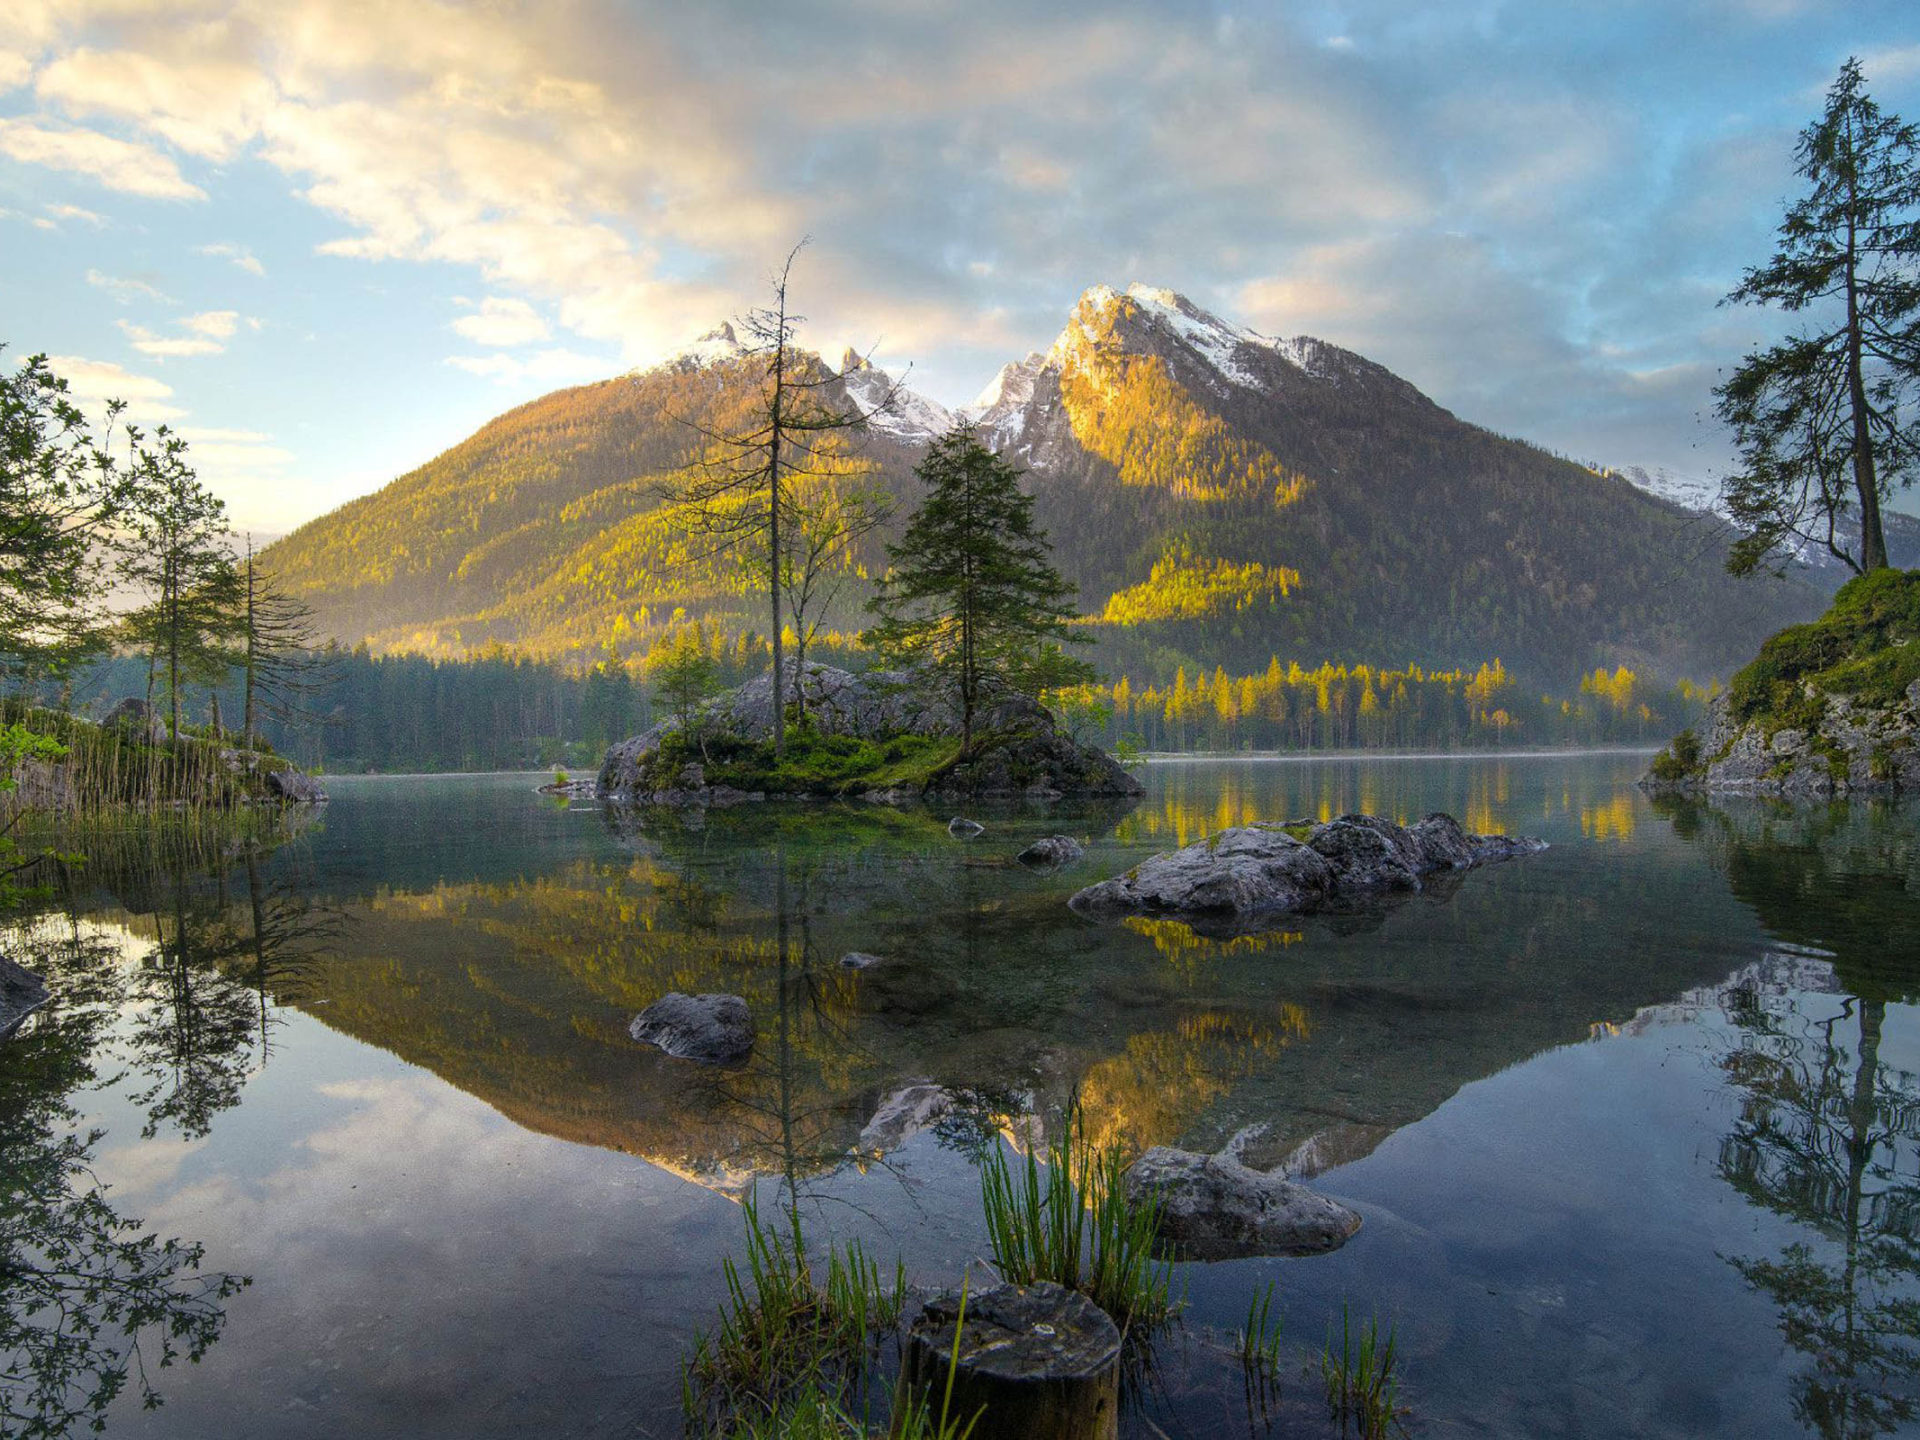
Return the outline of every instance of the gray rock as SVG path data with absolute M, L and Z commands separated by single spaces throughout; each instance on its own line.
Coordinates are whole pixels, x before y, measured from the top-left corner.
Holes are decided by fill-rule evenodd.
M 712 1064 L 732 1064 L 744 1059 L 754 1044 L 755 1030 L 748 1004 L 741 996 L 726 994 L 688 995 L 673 991 L 644 1009 L 630 1025 L 630 1035 L 638 1042 L 654 1045 L 670 1056 Z
M 1081 858 L 1085 849 L 1077 839 L 1057 834 L 1037 840 L 1021 851 L 1016 858 L 1019 862 L 1032 868 L 1056 868 Z
M 157 709 L 140 697 L 128 697 L 116 703 L 100 721 L 103 727 L 121 729 L 149 743 L 157 743 L 165 734 L 164 723 Z
M 1361 1218 L 1350 1209 L 1297 1183 L 1250 1169 L 1227 1155 L 1205 1155 L 1157 1146 L 1138 1158 L 1125 1174 L 1126 1195 L 1134 1202 L 1158 1202 L 1158 1237 L 1181 1258 L 1208 1261 L 1270 1255 L 1321 1254 L 1341 1247 L 1361 1227 Z
M 943 1087 L 925 1082 L 906 1086 L 885 1098 L 858 1137 L 856 1148 L 861 1154 L 880 1155 L 896 1150 L 909 1139 L 932 1125 L 953 1107 L 953 1095 Z
M 1694 775 L 1662 781 L 1648 772 L 1640 786 L 1653 793 L 1703 793 L 1763 796 L 1803 802 L 1855 795 L 1888 795 L 1920 791 L 1920 682 L 1914 682 L 1901 700 L 1879 706 L 1861 702 L 1857 697 L 1833 692 L 1819 697 L 1819 718 L 1810 730 L 1787 726 L 1767 734 L 1761 721 L 1741 723 L 1732 719 L 1729 694 L 1716 697 L 1701 728 L 1700 751 L 1704 763 Z
M 884 963 L 883 957 L 865 952 L 850 951 L 843 954 L 839 962 L 842 968 L 854 970 L 865 970 Z
M 1081 890 L 1069 902 L 1077 912 L 1100 920 L 1135 914 L 1164 915 L 1204 921 L 1249 921 L 1263 916 L 1311 912 L 1391 891 L 1418 891 L 1428 872 L 1468 868 L 1543 850 L 1544 842 L 1518 837 L 1472 835 L 1449 816 L 1434 814 L 1410 828 L 1367 815 L 1347 815 L 1309 829 L 1304 841 L 1292 833 L 1303 826 L 1260 823 L 1223 831 L 1181 849 L 1154 855 L 1124 875 Z
M 10 959 L 0 956 L 0 1041 L 9 1038 L 26 1018 L 45 1004 L 49 998 L 47 987 L 41 978 Z
M 304 804 L 324 803 L 329 799 L 318 782 L 312 777 L 296 770 L 270 771 L 267 776 L 267 788 L 270 795 L 287 803 Z
M 957 839 L 970 839 L 982 833 L 985 828 L 983 824 L 958 815 L 951 818 L 947 828 L 950 836 Z
M 1333 872 L 1334 887 L 1351 889 L 1419 889 L 1424 857 L 1421 847 L 1401 826 L 1369 816 L 1355 814 L 1315 827 L 1306 844 L 1327 860 Z

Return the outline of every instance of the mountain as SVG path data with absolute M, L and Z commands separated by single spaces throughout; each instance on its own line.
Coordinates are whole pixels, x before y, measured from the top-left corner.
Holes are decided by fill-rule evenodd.
M 1640 489 L 1687 510 L 1724 519 L 1727 515 L 1718 481 L 1678 474 L 1666 469 L 1625 466 L 1614 472 Z M 1803 542 L 1793 548 L 1787 558 L 1810 582 L 1830 596 L 1855 573 L 1824 546 Z M 1920 565 L 1920 519 L 1889 509 L 1882 513 L 1883 533 L 1892 566 L 1908 570 Z M 1837 530 L 1842 547 L 1858 554 L 1858 523 L 1843 518 Z
M 837 371 L 812 356 L 804 364 L 824 397 L 867 408 L 892 397 L 861 438 L 858 462 L 907 506 L 920 494 L 911 469 L 929 437 L 962 418 L 1023 467 L 1062 569 L 1076 584 L 1108 670 L 1164 679 L 1178 666 L 1254 670 L 1272 658 L 1450 666 L 1496 658 L 1539 684 L 1560 684 L 1599 665 L 1698 678 L 1727 673 L 1776 628 L 1819 612 L 1822 597 L 1807 578 L 1734 582 L 1719 567 L 1731 533 L 1721 520 L 1458 419 L 1380 365 L 1313 337 L 1269 338 L 1209 314 L 1171 290 L 1087 290 L 1052 347 L 1006 366 L 973 405 L 953 414 L 849 353 Z M 742 424 L 756 387 L 755 363 L 725 326 L 654 369 L 552 394 L 508 412 L 427 465 L 289 535 L 269 552 L 286 584 L 313 604 L 330 634 L 379 649 L 462 655 L 500 644 L 546 657 L 634 656 L 692 617 L 728 633 L 765 629 L 752 578 L 699 544 L 659 488 L 699 460 L 703 434 Z M 848 596 L 838 622 L 858 625 L 858 596 Z M 862 558 L 870 569 L 885 562 L 877 539 Z

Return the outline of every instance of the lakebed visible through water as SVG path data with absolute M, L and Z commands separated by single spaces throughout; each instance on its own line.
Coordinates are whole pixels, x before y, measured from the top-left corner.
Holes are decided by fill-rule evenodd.
M 750 807 L 635 827 L 535 795 L 531 776 L 339 780 L 320 819 L 253 862 L 96 869 L 19 957 L 68 981 L 69 1003 L 0 1052 L 7 1104 L 36 1118 L 7 1148 L 14 1185 L 41 1148 L 81 1139 L 114 1216 L 203 1247 L 206 1269 L 246 1276 L 198 1365 L 148 1369 L 166 1404 L 143 1412 L 134 1386 L 106 1409 L 110 1436 L 668 1436 L 679 1432 L 680 1362 L 722 1298 L 721 1258 L 741 1250 L 741 1193 L 794 1185 L 813 1235 L 856 1236 L 926 1286 L 950 1285 L 986 1251 L 974 1161 L 986 1146 L 1032 1143 L 1077 1100 L 1088 1134 L 1128 1146 L 1238 1147 L 1250 1164 L 1284 1166 L 1363 1213 L 1365 1228 L 1334 1255 L 1176 1266 L 1183 1316 L 1130 1389 L 1123 1434 L 1331 1434 L 1312 1361 L 1343 1306 L 1393 1325 L 1409 1427 L 1420 1435 L 1869 1435 L 1911 1429 L 1920 1382 L 1920 876 L 1920 809 L 1651 803 L 1632 787 L 1644 756 L 1156 762 L 1133 807 L 975 810 L 987 832 L 958 842 L 939 815 L 862 807 Z M 1431 810 L 1553 842 L 1544 854 L 1470 873 L 1393 907 L 1212 940 L 1167 921 L 1095 926 L 1066 909 L 1074 889 L 1227 825 L 1364 810 L 1406 820 Z M 720 1072 L 665 1058 L 628 1038 L 633 1014 L 668 990 L 745 995 L 760 1037 L 747 1066 Z M 1301 1364 L 1266 1398 L 1246 1392 L 1232 1337 L 1269 1281 Z M 1011 863 L 1027 840 L 1059 830 L 1089 841 L 1086 857 L 1052 875 Z M 944 1088 L 939 1114 L 887 1103 L 918 1083 Z M 32 1237 L 16 1193 L 8 1252 Z M 884 957 L 869 971 L 840 965 L 848 951 Z

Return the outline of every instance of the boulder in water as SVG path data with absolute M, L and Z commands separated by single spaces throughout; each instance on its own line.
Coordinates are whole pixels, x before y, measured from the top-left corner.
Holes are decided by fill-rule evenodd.
M 1158 1203 L 1158 1239 L 1181 1258 L 1206 1261 L 1274 1255 L 1322 1254 L 1340 1247 L 1361 1227 L 1360 1216 L 1337 1202 L 1279 1176 L 1250 1169 L 1229 1155 L 1205 1155 L 1157 1146 L 1138 1158 L 1125 1174 L 1126 1197 L 1137 1203 Z
M 654 1045 L 670 1056 L 711 1064 L 732 1064 L 744 1059 L 753 1047 L 755 1032 L 750 1010 L 744 998 L 729 994 L 689 995 L 673 991 L 644 1009 L 630 1025 L 630 1035 L 638 1042 Z
M 1084 855 L 1084 847 L 1074 838 L 1062 835 L 1042 837 L 1023 849 L 1016 858 L 1022 864 L 1034 869 L 1051 869 L 1070 863 Z

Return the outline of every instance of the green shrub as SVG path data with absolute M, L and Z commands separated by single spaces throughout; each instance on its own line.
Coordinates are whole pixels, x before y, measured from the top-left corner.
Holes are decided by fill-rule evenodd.
M 1673 782 L 1686 779 L 1696 774 L 1702 769 L 1699 739 L 1694 730 L 1688 729 L 1677 734 L 1669 745 L 1657 754 L 1651 765 L 1651 772 L 1656 779 Z

